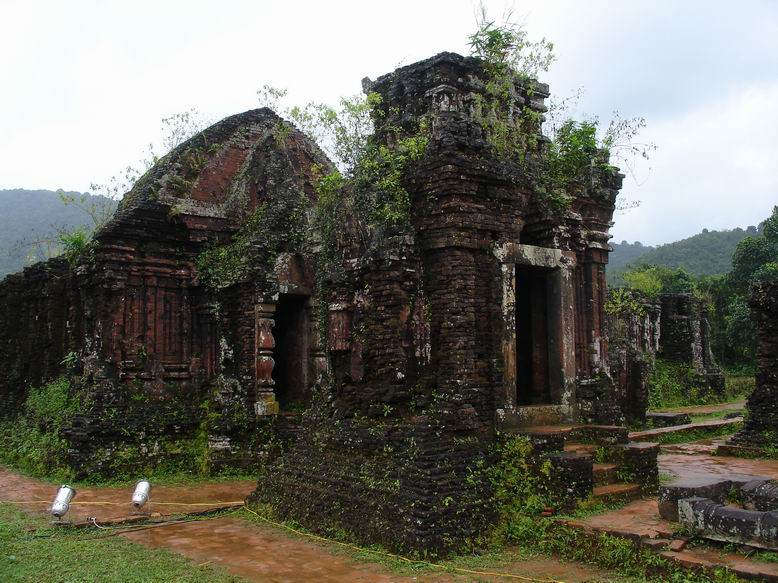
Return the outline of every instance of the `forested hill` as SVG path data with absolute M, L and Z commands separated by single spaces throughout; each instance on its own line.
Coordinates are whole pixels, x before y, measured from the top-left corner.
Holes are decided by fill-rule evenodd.
M 47 254 L 56 253 L 57 249 L 46 244 L 36 245 L 34 241 L 56 240 L 57 234 L 63 230 L 69 231 L 81 226 L 91 230 L 93 223 L 89 215 L 75 205 L 65 205 L 57 192 L 48 190 L 35 190 L 14 189 L 0 191 L 0 278 L 19 270 L 37 260 L 45 259 Z M 87 201 L 92 200 L 100 204 L 115 204 L 102 197 L 88 197 Z M 68 194 L 80 197 L 80 193 L 69 192 Z
M 655 247 L 645 246 L 638 242 L 630 244 L 625 241 L 611 244 L 613 248 L 607 270 L 608 280 L 611 285 L 620 283 L 621 275 L 630 264 L 655 264 L 682 268 L 695 275 L 711 275 L 727 273 L 731 267 L 731 259 L 737 245 L 744 237 L 758 234 L 758 228 L 751 226 L 746 229 L 736 228 L 732 230 L 712 231 L 705 229 L 697 235 L 671 243 Z

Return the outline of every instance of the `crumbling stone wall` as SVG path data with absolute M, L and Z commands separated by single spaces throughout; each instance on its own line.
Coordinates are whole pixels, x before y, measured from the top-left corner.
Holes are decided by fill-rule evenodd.
M 0 329 L 2 336 L 0 343 L 0 417 L 14 415 L 25 400 L 27 387 L 39 385 L 46 380 L 58 376 L 63 368 L 62 361 L 75 345 L 77 332 L 70 323 L 77 321 L 81 306 L 77 302 L 69 265 L 64 259 L 58 258 L 27 268 L 19 273 L 10 275 L 0 282 Z
M 649 378 L 660 345 L 661 317 L 661 309 L 659 304 L 649 300 L 637 291 L 623 291 L 634 299 L 634 309 L 621 309 L 608 314 L 609 359 L 610 371 L 616 387 L 616 399 L 628 421 L 641 423 L 645 422 L 648 405 Z
M 754 287 L 750 301 L 751 312 L 757 328 L 756 387 L 747 400 L 744 428 L 734 436 L 730 443 L 737 445 L 761 448 L 766 447 L 775 447 L 778 434 L 778 281 L 759 283 Z
M 661 294 L 662 317 L 662 332 L 660 336 L 660 356 L 668 361 L 686 364 L 692 367 L 697 375 L 697 385 L 704 390 L 719 394 L 723 393 L 725 380 L 721 369 L 717 366 L 711 349 L 710 326 L 707 316 L 707 307 L 702 300 L 689 293 Z

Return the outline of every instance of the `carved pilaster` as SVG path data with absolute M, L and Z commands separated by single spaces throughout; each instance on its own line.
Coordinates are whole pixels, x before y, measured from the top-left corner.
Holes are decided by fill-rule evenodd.
M 275 347 L 275 342 L 272 331 L 274 324 L 273 316 L 275 312 L 275 304 L 262 303 L 255 305 L 255 384 L 256 390 L 255 413 L 259 415 L 272 415 L 277 414 L 279 409 L 274 392 L 274 382 L 272 375 L 275 362 L 273 358 L 273 351 Z
M 325 349 L 322 341 L 321 326 L 318 317 L 318 312 L 315 301 L 311 299 L 308 315 L 310 346 L 309 350 L 310 374 L 309 378 L 311 385 L 321 381 L 324 376 L 328 373 L 329 368 Z

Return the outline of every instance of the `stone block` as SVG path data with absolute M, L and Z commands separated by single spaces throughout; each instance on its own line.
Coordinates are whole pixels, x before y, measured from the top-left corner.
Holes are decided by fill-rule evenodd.
M 575 452 L 555 452 L 544 457 L 551 463 L 551 468 L 548 485 L 552 497 L 557 499 L 565 506 L 574 504 L 576 500 L 585 498 L 591 493 L 593 486 L 593 465 L 591 456 Z
M 651 421 L 654 427 L 666 427 L 682 425 L 691 423 L 691 419 L 688 413 L 656 412 L 646 414 L 646 419 Z
M 742 486 L 740 490 L 743 501 L 746 508 L 762 511 L 778 511 L 778 482 L 765 478 L 755 478 Z
M 755 547 L 773 550 L 778 549 L 778 512 L 764 512 L 720 505 L 708 498 L 694 497 L 678 500 L 678 513 L 680 522 L 706 538 L 717 541 L 744 544 Z
M 724 503 L 732 485 L 731 480 L 725 480 L 715 478 L 691 478 L 680 480 L 668 485 L 659 486 L 658 501 L 659 514 L 662 518 L 675 522 L 679 520 L 678 501 L 685 498 L 698 497 L 712 500 L 717 503 Z

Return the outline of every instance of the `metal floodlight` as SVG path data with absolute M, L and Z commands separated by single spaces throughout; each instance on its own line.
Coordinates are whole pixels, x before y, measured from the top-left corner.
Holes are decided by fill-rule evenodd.
M 50 514 L 60 520 L 69 510 L 71 500 L 76 496 L 76 490 L 68 485 L 61 485 L 58 491 L 50 509 Z
M 151 484 L 147 479 L 142 479 L 137 482 L 132 498 L 132 504 L 137 511 L 148 502 L 151 489 Z

